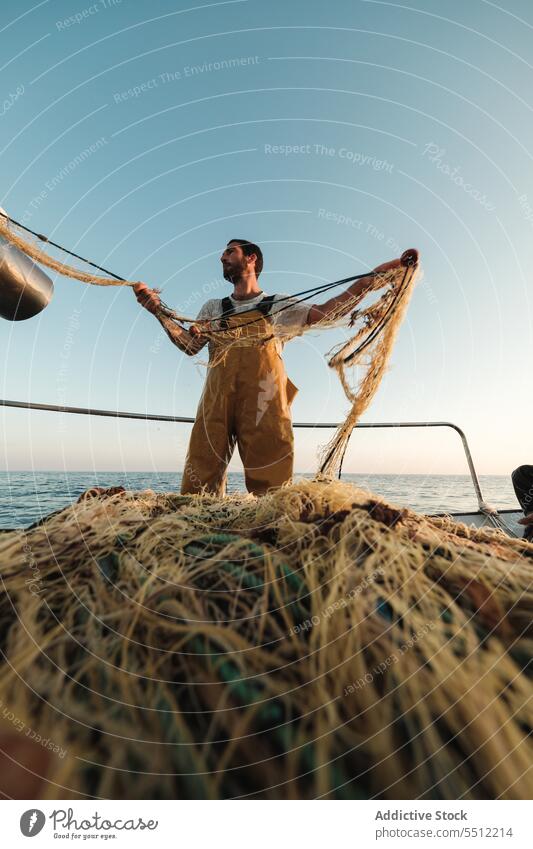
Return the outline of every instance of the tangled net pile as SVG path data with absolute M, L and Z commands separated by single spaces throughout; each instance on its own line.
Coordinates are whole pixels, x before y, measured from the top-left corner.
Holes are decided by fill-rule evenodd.
M 372 304 L 365 309 L 356 309 L 364 296 L 354 296 L 305 330 L 339 327 L 345 328 L 348 337 L 329 354 L 329 366 L 336 370 L 347 398 L 351 405 L 344 421 L 321 453 L 318 471 L 321 477 L 329 478 L 339 471 L 352 431 L 376 393 L 389 361 L 397 332 L 405 314 L 414 286 L 417 270 L 414 266 L 400 268 L 377 275 L 376 288 L 384 289 L 383 294 Z M 23 228 L 4 214 L 0 214 L 0 235 L 35 261 L 62 275 L 87 283 L 104 286 L 134 286 L 136 282 L 96 275 L 60 261 L 52 257 L 38 245 L 37 240 L 28 238 Z M 267 331 L 257 332 L 256 320 L 246 321 L 246 313 L 242 313 L 242 326 L 224 331 L 216 320 L 211 327 L 201 328 L 208 341 L 216 343 L 216 349 L 208 365 L 213 366 L 221 362 L 232 346 L 260 345 L 268 338 L 278 334 L 285 341 L 302 334 L 301 324 L 277 326 L 273 323 Z M 159 313 L 180 325 L 195 323 L 196 319 L 182 315 L 164 305 Z M 275 309 L 284 309 L 283 303 L 279 302 Z M 325 292 L 329 286 L 317 287 Z M 251 332 L 248 325 L 254 325 Z M 358 369 L 363 371 L 362 379 Z M 48 241 L 43 235 L 41 240 Z
M 0 534 L 0 629 L 3 656 L 0 684 L 5 716 L 18 718 L 66 751 L 66 758 L 50 755 L 42 796 L 55 798 L 417 798 L 421 799 L 532 798 L 531 675 L 533 595 L 531 589 L 533 544 L 507 538 L 497 531 L 474 531 L 443 518 L 427 518 L 388 506 L 348 483 L 304 480 L 259 499 L 242 495 L 227 497 L 121 493 L 88 497 L 26 531 Z

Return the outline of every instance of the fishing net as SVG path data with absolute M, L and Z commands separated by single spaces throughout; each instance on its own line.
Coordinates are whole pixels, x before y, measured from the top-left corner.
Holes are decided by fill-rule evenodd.
M 280 337 L 284 342 L 304 332 L 336 328 L 345 329 L 345 338 L 327 355 L 329 367 L 336 371 L 346 396 L 351 406 L 344 420 L 321 453 L 318 472 L 320 478 L 328 478 L 339 472 L 349 440 L 355 426 L 370 404 L 378 389 L 390 358 L 398 330 L 403 320 L 414 286 L 417 274 L 416 266 L 401 266 L 372 276 L 372 291 L 383 290 L 378 298 L 364 309 L 357 308 L 367 293 L 363 290 L 327 311 L 319 321 L 302 329 L 301 323 L 276 323 L 275 311 L 289 310 L 291 305 L 283 306 L 283 299 L 276 302 L 272 321 L 263 332 L 257 332 L 257 319 L 246 320 L 246 311 L 239 314 L 239 324 L 234 328 L 222 329 L 217 320 L 202 322 L 200 328 L 203 336 L 212 344 L 208 366 L 213 367 L 223 362 L 232 346 L 244 347 L 261 344 L 271 338 Z M 177 321 L 181 318 L 167 309 L 167 314 Z
M 533 545 L 490 531 L 471 530 L 446 518 L 428 518 L 391 506 L 346 482 L 303 480 L 257 499 L 242 494 L 224 498 L 143 493 L 87 494 L 79 502 L 27 530 L 0 534 L 0 631 L 3 656 L 0 678 L 4 725 L 19 721 L 34 732 L 35 759 L 50 742 L 66 756 L 49 751 L 45 772 L 27 758 L 28 775 L 45 775 L 38 797 L 161 798 L 287 798 L 528 799 L 533 796 L 531 675 L 533 594 L 531 588 Z
M 391 355 L 395 339 L 412 294 L 417 273 L 417 267 L 406 265 L 376 274 L 372 272 L 372 289 L 381 291 L 380 297 L 364 309 L 358 308 L 366 292 L 355 294 L 332 309 L 313 325 L 304 327 L 302 332 L 339 328 L 345 330 L 345 338 L 328 355 L 328 365 L 337 372 L 350 406 L 344 421 L 320 454 L 318 472 L 319 477 L 328 478 L 339 472 L 349 440 L 355 426 L 377 392 Z M 218 320 L 202 322 L 200 326 L 202 334 L 210 344 L 210 357 L 207 366 L 213 367 L 223 362 L 230 348 L 262 345 L 267 340 L 277 336 L 285 342 L 302 334 L 301 321 L 291 325 L 290 320 L 282 323 L 274 320 L 262 331 L 257 318 L 247 319 L 246 312 L 241 312 L 239 326 L 223 328 Z M 96 285 L 136 285 L 123 279 L 97 276 L 61 262 L 51 257 L 38 246 L 36 238 L 32 241 L 21 226 L 4 215 L 0 215 L 0 234 L 35 261 L 65 276 Z M 158 317 L 168 325 L 169 320 L 182 332 L 184 324 L 195 324 L 197 319 L 183 315 L 162 304 Z M 337 284 L 326 284 L 315 289 L 304 301 L 327 291 Z M 280 300 L 275 303 L 274 313 L 289 310 L 291 305 Z

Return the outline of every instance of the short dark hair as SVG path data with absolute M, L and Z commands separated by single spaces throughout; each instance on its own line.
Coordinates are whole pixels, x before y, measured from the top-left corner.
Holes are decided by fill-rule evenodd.
M 263 255 L 259 246 L 247 240 L 237 238 L 228 240 L 228 244 L 238 244 L 242 249 L 243 253 L 247 256 L 256 255 L 255 270 L 256 275 L 258 278 L 263 269 Z

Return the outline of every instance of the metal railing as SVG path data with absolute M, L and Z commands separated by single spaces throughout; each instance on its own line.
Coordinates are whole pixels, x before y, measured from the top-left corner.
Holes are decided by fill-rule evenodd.
M 71 414 L 153 421 L 193 424 L 195 418 L 185 417 L 151 414 L 54 405 L 31 402 L 24 402 L 0 399 L 0 405 L 5 407 Z M 496 512 L 485 503 L 466 436 L 463 430 L 452 422 L 440 421 L 442 422 L 395 422 L 361 423 L 356 425 L 356 429 L 403 428 L 423 428 L 446 427 L 450 428 L 457 432 L 460 436 L 478 503 L 478 509 L 490 516 Z M 293 428 L 324 429 L 338 428 L 340 423 L 327 423 L 293 422 Z

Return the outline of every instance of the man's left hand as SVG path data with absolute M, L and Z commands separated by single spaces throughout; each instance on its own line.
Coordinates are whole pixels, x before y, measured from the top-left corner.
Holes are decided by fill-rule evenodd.
M 518 523 L 522 525 L 532 525 L 533 523 L 533 513 L 531 513 L 522 518 L 518 520 Z
M 395 259 L 384 263 L 374 268 L 374 274 L 380 274 L 400 268 L 401 266 L 405 267 L 410 266 L 417 266 L 419 259 L 419 254 L 417 249 L 412 248 L 403 252 L 400 258 Z
M 419 254 L 417 249 L 412 248 L 408 249 L 402 253 L 400 260 L 401 265 L 405 267 L 410 266 L 414 266 L 418 265 L 419 259 Z

